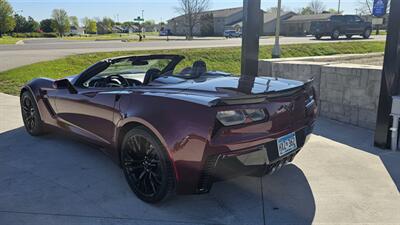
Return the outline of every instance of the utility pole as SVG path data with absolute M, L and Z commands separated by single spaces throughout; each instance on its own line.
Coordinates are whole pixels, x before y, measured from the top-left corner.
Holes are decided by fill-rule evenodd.
M 143 27 L 144 21 L 144 10 L 142 10 L 142 33 L 144 36 L 144 25 Z
M 341 2 L 341 0 L 338 0 L 338 9 L 337 13 L 340 14 Z
M 259 36 L 261 21 L 261 9 L 261 0 L 243 0 L 243 31 L 241 59 L 241 79 L 248 80 L 249 77 L 252 78 L 256 77 L 258 73 L 259 47 Z
M 278 0 L 277 14 L 276 21 L 275 41 L 275 44 L 272 53 L 272 58 L 280 58 L 281 56 L 281 52 L 279 40 L 280 32 L 280 26 L 281 8 L 281 0 Z
M 399 24 L 400 18 L 400 1 L 396 0 L 392 0 L 390 9 L 388 29 L 388 34 L 386 38 L 386 46 L 383 70 L 382 77 L 378 110 L 377 123 L 375 134 L 375 146 L 383 148 L 390 148 L 391 138 L 392 119 L 390 115 L 392 106 L 392 97 L 395 96 L 400 95 L 400 53 L 398 50 L 400 46 L 400 28 Z

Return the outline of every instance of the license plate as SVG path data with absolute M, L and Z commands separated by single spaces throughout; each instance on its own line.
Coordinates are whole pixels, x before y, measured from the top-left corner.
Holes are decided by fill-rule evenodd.
M 280 157 L 297 149 L 297 146 L 296 137 L 295 133 L 291 133 L 289 134 L 284 136 L 277 139 L 277 143 L 278 151 Z

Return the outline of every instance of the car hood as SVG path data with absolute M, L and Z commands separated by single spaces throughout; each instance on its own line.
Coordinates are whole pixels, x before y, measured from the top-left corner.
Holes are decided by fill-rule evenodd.
M 266 98 L 287 95 L 297 91 L 303 87 L 305 83 L 298 81 L 277 78 L 265 77 L 261 77 L 245 79 L 237 77 L 222 77 L 220 78 L 205 79 L 203 80 L 188 80 L 188 81 L 176 84 L 171 84 L 153 87 L 145 87 L 141 90 L 143 94 L 160 96 L 178 99 L 197 103 L 210 106 L 225 104 L 246 104 L 265 101 Z

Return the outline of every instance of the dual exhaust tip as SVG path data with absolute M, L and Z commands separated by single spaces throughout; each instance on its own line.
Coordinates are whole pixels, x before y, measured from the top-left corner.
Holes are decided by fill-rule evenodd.
M 266 170 L 266 174 L 271 175 L 277 172 L 292 161 L 294 157 L 294 155 L 290 156 L 274 163 L 270 165 L 267 165 Z

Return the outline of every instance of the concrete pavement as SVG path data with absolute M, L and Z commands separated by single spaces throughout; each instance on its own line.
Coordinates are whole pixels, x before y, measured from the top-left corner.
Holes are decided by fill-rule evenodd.
M 190 41 L 181 40 L 167 41 L 128 42 L 114 41 L 68 41 L 56 39 L 37 39 L 29 40 L 23 45 L 0 45 L 0 72 L 21 66 L 31 64 L 37 62 L 60 58 L 68 55 L 94 52 L 117 51 L 142 50 L 157 50 L 174 49 L 197 48 L 232 47 L 241 46 L 241 38 L 234 38 L 232 39 L 216 39 L 206 40 L 202 39 Z M 370 39 L 366 40 L 359 38 L 355 38 L 351 40 L 343 39 L 335 41 L 328 39 L 316 40 L 312 37 L 281 37 L 281 44 L 321 43 L 346 41 L 384 41 L 387 36 L 374 36 Z M 274 42 L 274 38 L 260 38 L 260 45 L 272 45 Z
M 0 94 L 0 224 L 15 225 L 23 224 L 38 225 L 50 225 L 77 224 L 81 225 L 108 224 L 281 224 L 400 224 L 400 153 L 379 150 L 372 147 L 373 132 L 321 118 L 310 141 L 293 163 L 274 175 L 260 178 L 244 177 L 216 184 L 209 195 L 177 196 L 159 205 L 148 205 L 138 200 L 130 190 L 124 179 L 122 172 L 112 161 L 99 151 L 84 143 L 54 134 L 35 138 L 28 135 L 22 126 L 17 97 Z

